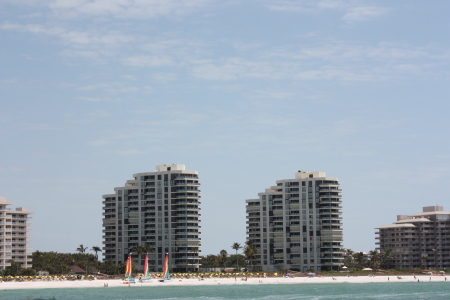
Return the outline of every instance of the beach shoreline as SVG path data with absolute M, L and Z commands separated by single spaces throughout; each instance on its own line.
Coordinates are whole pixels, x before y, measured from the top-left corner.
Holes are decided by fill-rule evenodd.
M 278 284 L 296 284 L 319 283 L 355 283 L 396 282 L 446 282 L 446 276 L 440 276 L 418 275 L 414 276 L 410 275 L 406 276 L 382 276 L 352 276 L 348 277 L 344 276 L 336 277 L 297 277 L 291 278 L 277 277 L 259 278 L 255 277 L 244 280 L 240 278 L 207 278 L 202 280 L 194 279 L 172 279 L 171 281 L 161 282 L 155 279 L 148 283 L 142 283 L 138 282 L 129 284 L 124 284 L 124 280 L 119 279 L 101 280 L 91 280 L 61 281 L 57 280 L 51 281 L 25 281 L 21 282 L 11 281 L 7 281 L 0 283 L 0 289 L 6 290 L 11 289 L 42 289 L 65 288 L 96 288 L 126 287 L 163 286 L 187 286 L 210 285 L 239 285 Z

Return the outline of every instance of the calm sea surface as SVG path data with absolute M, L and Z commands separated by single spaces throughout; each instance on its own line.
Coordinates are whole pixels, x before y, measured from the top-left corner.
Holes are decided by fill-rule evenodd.
M 158 287 L 149 285 L 145 286 L 98 288 L 52 289 L 6 290 L 0 290 L 0 299 L 4 300 L 35 299 L 53 299 L 57 300 L 74 299 L 106 299 L 110 300 L 119 299 L 171 299 L 175 300 L 182 299 L 200 299 L 205 300 L 214 299 L 397 299 L 450 299 L 450 282 L 414 282 L 398 283 L 392 282 L 390 283 L 358 283 L 286 284 L 242 285 L 190 286 L 176 286 Z

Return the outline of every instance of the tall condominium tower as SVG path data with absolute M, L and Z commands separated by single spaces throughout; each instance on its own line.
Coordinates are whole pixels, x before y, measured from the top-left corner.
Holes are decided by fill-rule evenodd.
M 295 179 L 277 180 L 275 185 L 258 194 L 259 198 L 246 200 L 247 224 L 247 242 L 251 243 L 256 246 L 258 253 L 251 262 L 253 266 L 261 266 L 265 272 L 282 268 L 300 271 L 313 270 L 317 271 L 326 270 L 338 270 L 343 264 L 342 242 L 343 238 L 341 211 L 341 192 L 337 178 L 327 178 L 325 172 L 316 172 L 298 171 L 295 175 Z
M 103 246 L 105 260 L 112 260 L 117 264 L 125 262 L 133 247 L 148 244 L 154 248 L 154 252 L 149 253 L 149 270 L 162 271 L 165 253 L 169 254 L 170 261 L 169 265 L 171 270 L 175 272 L 185 272 L 198 270 L 199 264 L 199 256 L 201 243 L 200 234 L 200 191 L 197 171 L 191 171 L 185 170 L 185 165 L 177 164 L 165 164 L 156 166 L 156 172 L 137 173 L 133 175 L 134 179 L 126 182 L 125 186 L 114 188 L 115 193 L 103 195 Z M 138 258 L 137 263 L 141 263 Z
M 20 263 L 22 268 L 32 268 L 32 260 L 30 256 L 31 255 L 29 247 L 30 243 L 29 237 L 27 233 L 30 231 L 30 224 L 28 221 L 32 218 L 28 216 L 33 213 L 25 208 L 21 207 L 12 210 L 6 207 L 13 204 L 13 202 L 7 202 L 5 197 L 0 197 L 0 270 L 4 270 L 6 266 L 10 266 L 9 260 L 13 260 L 16 262 Z
M 380 253 L 385 254 L 389 249 L 392 255 L 387 257 L 390 267 L 405 268 L 450 269 L 450 212 L 443 211 L 443 206 L 429 206 L 423 208 L 423 212 L 410 215 L 398 215 L 395 223 L 378 227 L 378 242 Z

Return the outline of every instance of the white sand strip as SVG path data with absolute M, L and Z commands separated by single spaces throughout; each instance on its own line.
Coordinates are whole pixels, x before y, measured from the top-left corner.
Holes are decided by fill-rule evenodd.
M 167 282 L 160 282 L 154 279 L 149 283 L 141 283 L 137 282 L 131 284 L 130 288 L 135 288 L 143 286 L 175 286 L 198 285 L 215 285 L 219 284 L 223 285 L 262 284 L 291 284 L 314 283 L 338 283 L 342 282 L 355 283 L 388 282 L 419 282 L 442 282 L 446 281 L 446 276 L 435 276 L 418 275 L 414 276 L 401 276 L 402 279 L 398 279 L 397 276 L 379 276 L 371 277 L 367 276 L 343 277 L 319 277 L 308 278 L 306 277 L 286 278 L 279 277 L 263 278 L 248 278 L 247 281 L 239 279 L 229 278 L 214 278 L 201 280 L 195 279 L 173 279 Z M 85 288 L 92 287 L 107 288 L 105 285 L 109 287 L 127 287 L 123 280 L 96 280 L 60 281 L 56 280 L 54 281 L 42 281 L 10 282 L 4 282 L 0 283 L 0 289 L 34 289 L 57 288 Z

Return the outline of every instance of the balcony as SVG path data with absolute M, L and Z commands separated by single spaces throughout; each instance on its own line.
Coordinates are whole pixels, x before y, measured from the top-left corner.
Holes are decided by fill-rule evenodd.
M 320 182 L 319 187 L 339 187 L 339 183 L 321 183 Z
M 172 215 L 176 217 L 181 216 L 188 216 L 199 217 L 202 215 L 198 213 L 180 212 L 176 212 L 175 215 Z
M 322 188 L 318 191 L 321 192 L 334 192 L 338 193 L 343 191 L 340 189 L 334 189 L 330 188 L 330 186 Z
M 198 182 L 192 182 L 186 181 L 188 182 L 181 182 L 183 183 L 178 182 L 177 184 L 177 182 L 173 185 L 178 186 L 184 186 L 188 185 L 189 187 L 189 185 L 194 186 L 198 186 L 202 185 Z

